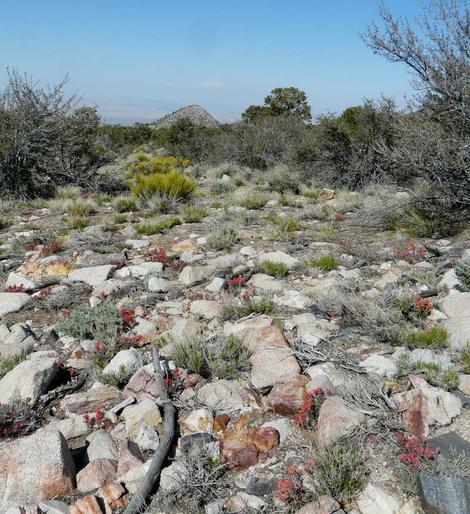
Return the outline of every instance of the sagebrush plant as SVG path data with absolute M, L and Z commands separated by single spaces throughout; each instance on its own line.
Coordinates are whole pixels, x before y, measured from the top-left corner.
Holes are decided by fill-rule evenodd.
M 373 297 L 364 294 L 363 287 L 359 281 L 353 280 L 342 280 L 335 286 L 320 292 L 316 300 L 318 307 L 325 312 L 340 318 L 341 326 L 345 327 L 358 327 L 367 335 L 374 337 L 381 341 L 393 344 L 401 344 L 405 332 L 413 326 L 407 323 L 395 304 L 396 297 L 393 292 L 385 292 Z
M 466 259 L 458 264 L 455 269 L 455 273 L 463 287 L 466 291 L 470 291 L 470 259 Z
M 196 183 L 181 172 L 174 170 L 164 174 L 160 173 L 156 173 L 148 175 L 137 175 L 131 179 L 130 184 L 131 192 L 137 197 L 149 198 L 156 193 L 164 194 L 182 200 L 188 200 L 193 194 L 196 188 Z
M 183 512 L 200 513 L 205 512 L 204 506 L 215 500 L 226 497 L 230 489 L 230 482 L 227 475 L 228 466 L 212 454 L 209 447 L 203 447 L 187 453 L 182 453 L 178 460 L 185 472 L 178 477 L 178 481 L 174 481 L 174 487 L 166 493 L 158 493 L 155 497 L 150 512 L 161 512 L 163 504 L 166 512 Z
M 175 344 L 172 356 L 176 366 L 183 368 L 192 373 L 197 373 L 206 378 L 211 377 L 216 377 L 229 380 L 236 379 L 241 373 L 246 372 L 250 369 L 250 362 L 249 360 L 251 353 L 242 343 L 239 339 L 233 336 L 225 337 L 226 336 L 201 337 L 181 342 Z
M 283 278 L 290 272 L 286 264 L 279 262 L 275 262 L 270 260 L 266 260 L 261 262 L 258 266 L 259 271 L 265 274 L 273 276 L 277 278 Z
M 287 466 L 285 477 L 277 481 L 275 495 L 277 500 L 287 504 L 290 512 L 294 513 L 302 506 L 319 498 L 324 495 L 331 496 L 343 504 L 351 501 L 363 488 L 366 482 L 369 471 L 366 454 L 363 441 L 356 441 L 357 438 L 353 438 L 347 442 L 340 441 L 326 447 L 314 442 L 307 449 L 302 447 L 302 453 L 298 455 L 296 463 Z
M 123 316 L 112 302 L 106 301 L 84 312 L 78 311 L 73 311 L 59 323 L 57 327 L 59 331 L 65 334 L 82 340 L 89 339 L 94 339 L 105 344 L 114 341 L 123 328 L 124 324 Z
M 210 192 L 215 195 L 230 193 L 230 192 L 234 191 L 235 187 L 235 185 L 228 181 L 220 180 L 216 180 L 211 183 L 210 188 Z

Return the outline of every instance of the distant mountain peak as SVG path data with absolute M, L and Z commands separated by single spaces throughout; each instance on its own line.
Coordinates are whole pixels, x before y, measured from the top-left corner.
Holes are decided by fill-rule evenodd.
M 195 124 L 210 127 L 216 127 L 220 124 L 212 115 L 199 105 L 194 104 L 179 109 L 156 120 L 153 124 L 156 128 L 168 127 L 174 124 L 184 118 L 188 118 Z

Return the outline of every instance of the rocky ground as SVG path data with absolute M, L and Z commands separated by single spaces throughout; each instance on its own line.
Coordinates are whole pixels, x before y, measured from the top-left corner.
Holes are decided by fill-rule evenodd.
M 415 238 L 396 227 L 387 231 L 370 227 L 368 214 L 357 224 L 358 216 L 404 195 L 387 191 L 362 194 L 326 191 L 304 195 L 280 195 L 223 175 L 217 179 L 202 177 L 192 208 L 178 206 L 179 213 L 166 216 L 132 208 L 103 195 L 83 197 L 70 190 L 54 201 L 2 204 L 1 265 L 3 290 L 0 294 L 0 513 L 122 513 L 140 485 L 165 434 L 162 395 L 152 362 L 153 348 L 158 347 L 166 387 L 177 412 L 175 436 L 148 513 L 205 512 L 265 512 L 395 514 L 430 512 L 465 513 L 470 505 L 468 478 L 470 355 L 465 349 L 470 337 L 470 295 L 455 268 L 470 257 L 470 243 L 465 232 L 451 239 Z M 154 234 L 151 225 L 171 216 L 180 216 Z M 449 449 L 458 448 L 460 461 Z

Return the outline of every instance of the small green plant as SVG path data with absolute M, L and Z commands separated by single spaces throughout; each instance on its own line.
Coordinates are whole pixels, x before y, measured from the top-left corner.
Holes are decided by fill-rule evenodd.
M 206 209 L 202 207 L 192 206 L 187 206 L 182 209 L 182 218 L 185 223 L 197 223 L 201 221 L 208 214 Z
M 134 154 L 135 160 L 127 164 L 127 175 L 130 177 L 137 175 L 166 174 L 176 170 L 177 171 L 184 171 L 191 163 L 191 161 L 180 157 L 175 156 L 157 155 L 153 156 L 148 153 L 141 151 Z
M 120 196 L 113 202 L 113 206 L 115 210 L 119 212 L 119 213 L 132 212 L 137 210 L 137 203 L 134 197 L 128 196 Z
M 58 188 L 57 189 L 55 197 L 58 199 L 65 200 L 76 200 L 80 196 L 81 192 L 79 188 L 75 186 L 63 186 Z
M 66 207 L 67 213 L 72 216 L 81 217 L 88 216 L 96 212 L 96 208 L 92 203 L 88 202 L 83 202 L 73 201 L 68 203 Z
M 260 271 L 265 274 L 273 276 L 277 278 L 281 278 L 287 275 L 289 271 L 287 266 L 284 263 L 267 260 L 262 262 L 259 266 Z
M 26 353 L 21 354 L 16 356 L 1 358 L 0 361 L 0 379 L 17 366 L 21 362 L 26 358 Z
M 10 227 L 12 223 L 12 221 L 8 218 L 4 216 L 0 216 L 0 230 L 3 230 Z
M 303 192 L 303 196 L 305 197 L 316 201 L 319 200 L 321 192 L 317 190 L 308 190 Z
M 94 339 L 105 344 L 113 342 L 121 331 L 124 324 L 123 317 L 114 304 L 108 301 L 100 304 L 84 312 L 74 311 L 60 322 L 57 327 L 59 331 L 65 334 L 82 340 L 89 339 Z
M 235 189 L 235 185 L 227 181 L 221 180 L 217 180 L 213 182 L 212 183 L 210 187 L 210 192 L 215 195 L 224 194 L 231 192 Z
M 256 299 L 250 298 L 238 303 L 231 303 L 223 306 L 221 312 L 221 318 L 226 321 L 231 320 L 236 320 L 250 315 L 251 314 L 269 314 L 274 313 L 275 307 L 272 301 L 268 298 L 264 298 Z
M 455 269 L 455 273 L 460 282 L 466 291 L 470 290 L 470 259 L 462 262 L 457 265 Z
M 422 348 L 442 349 L 446 348 L 449 335 L 446 329 L 442 327 L 432 327 L 432 328 L 414 331 L 407 334 L 404 339 L 404 343 L 409 349 Z
M 238 238 L 236 231 L 230 227 L 222 227 L 211 234 L 208 239 L 208 243 L 209 247 L 217 251 L 229 251 L 234 245 Z
M 268 198 L 264 196 L 260 195 L 253 195 L 255 196 L 250 196 L 240 201 L 240 206 L 250 210 L 256 210 L 260 209 L 266 205 L 268 201 Z
M 424 362 L 420 361 L 416 362 L 412 362 L 407 354 L 400 356 L 397 362 L 397 372 L 399 376 L 406 376 L 412 373 L 415 374 L 421 374 L 426 381 L 430 384 L 448 391 L 457 389 L 459 384 L 459 376 L 457 372 L 453 370 L 443 370 L 439 364 L 431 362 Z
M 321 226 L 313 235 L 315 240 L 322 241 L 334 242 L 339 240 L 339 234 L 333 223 L 328 223 Z
M 68 216 L 66 219 L 66 227 L 71 230 L 77 230 L 81 231 L 83 230 L 90 225 L 90 218 L 82 216 Z
M 339 266 L 339 262 L 335 257 L 330 255 L 326 255 L 312 261 L 314 266 L 318 267 L 319 268 L 323 271 L 328 272 L 332 270 L 337 268 Z
M 247 348 L 243 346 L 240 340 L 233 336 L 227 337 L 213 336 L 215 337 L 200 337 L 179 343 L 174 346 L 173 359 L 177 367 L 186 368 L 189 372 L 199 374 L 206 378 L 214 376 L 224 379 L 234 379 L 238 377 L 240 373 L 250 370 L 250 363 L 249 359 L 251 354 Z
M 118 214 L 114 216 L 113 215 L 112 221 L 113 223 L 118 224 L 122 224 L 127 222 L 127 215 L 125 214 Z
M 300 224 L 298 219 L 291 217 L 279 217 L 276 222 L 277 227 L 280 234 L 289 234 L 294 232 L 298 230 Z
M 156 233 L 160 233 L 171 228 L 176 225 L 181 225 L 181 219 L 176 216 L 170 216 L 157 223 L 149 224 L 151 223 L 142 223 L 137 226 L 136 230 L 138 234 L 143 235 L 151 235 Z
M 183 200 L 189 199 L 193 194 L 196 187 L 196 183 L 179 171 L 171 171 L 165 174 L 157 173 L 146 175 L 138 175 L 133 178 L 131 182 L 130 188 L 133 194 L 137 197 L 149 198 L 156 193 L 162 193 Z
M 221 209 L 223 206 L 222 202 L 218 201 L 213 201 L 210 206 L 215 209 Z
M 461 352 L 459 360 L 462 367 L 462 369 L 463 373 L 470 374 L 470 348 L 466 347 L 468 348 L 465 349 Z
M 236 177 L 233 181 L 233 182 L 236 187 L 240 187 L 244 185 L 244 182 L 242 178 Z
M 98 381 L 106 385 L 110 385 L 119 388 L 123 388 L 128 382 L 131 377 L 134 373 L 134 370 L 122 365 L 117 372 L 113 373 L 105 373 L 99 372 L 97 377 Z

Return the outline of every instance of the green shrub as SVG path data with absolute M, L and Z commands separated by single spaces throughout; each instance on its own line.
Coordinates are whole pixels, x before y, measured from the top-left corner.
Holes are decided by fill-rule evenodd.
M 193 206 L 187 206 L 182 209 L 182 218 L 185 223 L 196 223 L 201 222 L 203 218 L 207 216 L 208 212 L 205 208 Z
M 281 278 L 287 275 L 289 271 L 287 266 L 283 263 L 266 260 L 262 262 L 259 266 L 260 271 L 268 275 L 273 276 L 277 278 Z
M 470 374 L 470 349 L 468 348 L 461 352 L 459 360 L 462 367 L 462 369 L 463 373 Z
M 12 222 L 10 219 L 3 216 L 0 216 L 0 230 L 3 230 L 10 227 L 12 223 Z
M 88 216 L 96 212 L 96 208 L 92 203 L 88 202 L 80 202 L 75 200 L 66 204 L 66 209 L 68 214 L 72 216 Z
M 240 202 L 240 206 L 250 210 L 255 210 L 260 209 L 266 205 L 268 201 L 268 198 L 264 196 L 258 195 L 253 195 L 255 196 L 251 196 L 244 199 Z
M 160 174 L 166 174 L 175 171 L 182 171 L 191 164 L 190 160 L 179 157 L 160 155 L 153 156 L 144 152 L 135 153 L 136 160 L 134 162 L 130 162 L 127 166 L 127 170 L 128 176 Z
M 77 230 L 81 231 L 90 225 L 90 218 L 81 216 L 68 216 L 66 219 L 66 227 L 71 230 Z
M 470 259 L 462 262 L 457 265 L 455 269 L 455 273 L 461 284 L 464 286 L 465 290 L 470 290 Z
M 210 338 L 201 337 L 187 341 L 175 344 L 172 357 L 177 367 L 186 369 L 192 373 L 197 373 L 206 378 L 214 376 L 223 379 L 231 380 L 237 378 L 239 374 L 250 369 L 250 353 L 237 338 L 231 336 L 227 338 L 225 337 L 215 336 Z
M 339 264 L 339 262 L 334 256 L 328 255 L 327 255 L 314 260 L 313 261 L 313 265 L 319 268 L 323 271 L 328 272 L 332 270 L 337 268 Z
M 26 354 L 24 352 L 23 354 L 15 356 L 3 358 L 0 358 L 0 379 L 17 366 L 21 362 L 26 358 Z
M 320 197 L 321 192 L 317 190 L 307 190 L 302 193 L 304 197 L 317 201 Z
M 149 175 L 139 175 L 135 176 L 131 185 L 131 190 L 136 197 L 149 197 L 156 193 L 163 193 L 176 198 L 183 200 L 189 199 L 192 195 L 196 187 L 196 183 L 179 171 L 171 171 L 165 174 L 157 173 Z
M 113 303 L 109 302 L 104 302 L 84 312 L 74 311 L 67 317 L 60 322 L 57 327 L 59 331 L 65 334 L 82 340 L 89 339 L 94 339 L 105 344 L 113 342 L 121 331 L 123 327 L 123 319 L 119 311 Z
M 265 177 L 270 189 L 279 193 L 284 193 L 289 191 L 297 195 L 300 191 L 300 177 L 285 165 L 280 164 L 275 166 L 266 172 Z
M 404 343 L 409 349 L 422 348 L 427 348 L 442 349 L 446 348 L 449 335 L 446 329 L 442 327 L 432 327 L 432 328 L 414 331 L 405 336 Z
M 114 201 L 113 205 L 114 209 L 121 213 L 136 211 L 137 209 L 137 204 L 135 198 L 128 196 L 120 196 Z
M 251 314 L 269 314 L 274 313 L 275 307 L 272 301 L 267 298 L 255 299 L 251 299 L 237 303 L 228 304 L 222 307 L 221 313 L 221 317 L 224 321 L 235 320 L 245 317 Z
M 427 362 L 411 362 L 411 361 L 408 355 L 401 355 L 397 363 L 397 371 L 399 376 L 405 376 L 414 373 L 422 374 L 425 380 L 432 385 L 448 391 L 457 389 L 459 384 L 459 374 L 453 370 L 443 370 L 439 364 Z
M 117 372 L 113 373 L 105 373 L 99 372 L 97 377 L 98 381 L 104 384 L 113 386 L 118 388 L 122 388 L 126 385 L 133 374 L 134 374 L 135 370 L 122 365 Z
M 170 216 L 159 222 L 151 224 L 147 223 L 143 223 L 138 225 L 136 229 L 137 233 L 141 235 L 150 235 L 162 232 L 171 228 L 176 225 L 181 225 L 181 219 L 176 216 Z
M 299 229 L 300 223 L 298 219 L 291 217 L 279 216 L 276 215 L 267 217 L 268 220 L 271 221 L 276 225 L 278 233 L 280 236 L 292 233 Z
M 68 200 L 77 200 L 79 197 L 81 193 L 80 188 L 79 188 L 75 186 L 64 186 L 57 188 L 56 195 L 55 195 L 57 199 Z
M 127 215 L 125 214 L 118 214 L 114 216 L 113 215 L 112 222 L 115 224 L 122 224 L 127 222 Z

